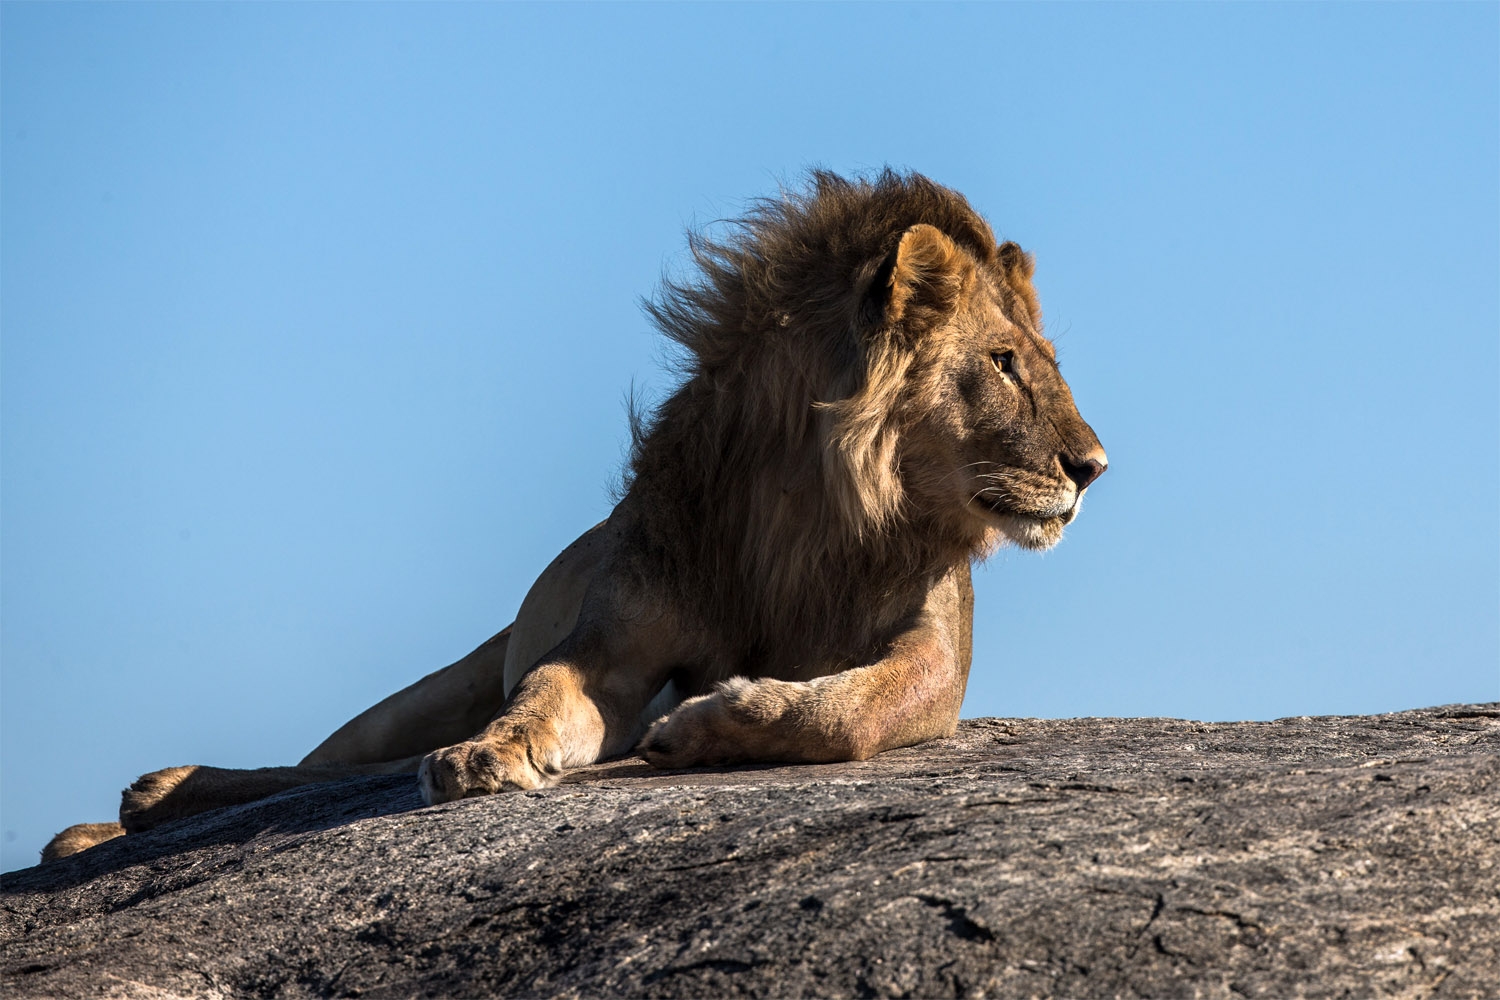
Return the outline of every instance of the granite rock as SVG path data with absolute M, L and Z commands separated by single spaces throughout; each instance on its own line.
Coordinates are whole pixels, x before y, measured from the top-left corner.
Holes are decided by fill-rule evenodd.
M 583 769 L 557 788 L 423 807 L 409 778 L 360 779 L 307 787 L 105 843 L 68 859 L 5 875 L 0 890 L 0 982 L 7 997 L 640 996 L 1480 997 L 1500 995 L 1500 703 L 1367 716 L 1208 724 L 1170 719 L 969 720 L 949 739 L 850 764 L 662 772 L 632 759 Z

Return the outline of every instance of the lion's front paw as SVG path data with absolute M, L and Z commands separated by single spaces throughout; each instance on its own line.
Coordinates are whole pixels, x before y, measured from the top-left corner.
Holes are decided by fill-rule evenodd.
M 715 742 L 713 735 L 717 728 L 712 719 L 720 710 L 713 702 L 713 695 L 697 697 L 684 702 L 670 714 L 659 719 L 652 724 L 638 745 L 638 753 L 657 768 L 676 769 L 713 764 L 710 752 Z
M 843 747 L 838 735 L 808 707 L 817 682 L 801 682 L 735 677 L 720 683 L 712 694 L 687 699 L 669 715 L 653 723 L 637 748 L 652 765 L 667 769 L 714 766 L 771 761 L 789 762 L 864 759 Z
M 714 693 L 687 699 L 669 715 L 655 722 L 640 742 L 638 751 L 654 766 L 668 769 L 724 765 L 758 759 L 770 749 L 768 724 L 785 709 L 786 693 L 780 689 L 790 690 L 795 686 L 776 681 L 751 682 L 738 676 L 720 684 Z
M 419 769 L 419 786 L 424 801 L 430 805 L 468 797 L 508 791 L 539 788 L 554 784 L 560 775 L 560 768 L 544 761 L 538 766 L 525 740 L 518 738 L 511 740 L 476 740 L 440 749 L 427 755 Z

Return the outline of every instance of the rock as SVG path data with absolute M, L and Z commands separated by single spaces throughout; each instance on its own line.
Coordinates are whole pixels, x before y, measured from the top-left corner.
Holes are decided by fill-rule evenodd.
M 1496 996 L 1500 981 L 1500 703 L 1367 716 L 1214 724 L 1161 719 L 970 720 L 954 738 L 852 764 L 661 773 L 636 760 L 590 767 L 557 788 L 422 807 L 408 778 L 361 779 L 309 787 L 103 844 L 71 858 L 6 875 L 0 891 L 0 979 L 6 996 L 916 996 Z

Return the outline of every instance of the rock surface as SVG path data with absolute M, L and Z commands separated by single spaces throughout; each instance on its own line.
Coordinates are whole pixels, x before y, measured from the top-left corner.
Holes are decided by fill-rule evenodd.
M 377 778 L 315 786 L 109 842 L 66 860 L 7 875 L 0 890 L 0 981 L 6 996 L 447 996 L 1496 996 L 1500 987 L 1500 703 L 1361 717 L 1213 724 L 1158 719 L 970 720 L 955 738 L 854 764 L 664 773 L 633 760 L 593 767 L 557 788 L 422 808 L 409 779 Z

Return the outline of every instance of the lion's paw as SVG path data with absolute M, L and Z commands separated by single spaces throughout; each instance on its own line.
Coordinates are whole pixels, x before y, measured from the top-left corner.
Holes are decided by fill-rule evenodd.
M 714 693 L 687 699 L 671 713 L 653 723 L 639 744 L 638 750 L 645 759 L 656 767 L 671 769 L 724 765 L 752 759 L 758 733 L 782 706 L 765 704 L 776 700 L 774 688 L 782 682 L 752 681 L 737 677 L 720 684 Z
M 666 769 L 679 769 L 705 765 L 704 753 L 710 742 L 708 735 L 714 727 L 703 717 L 715 710 L 706 703 L 712 699 L 712 695 L 697 697 L 684 702 L 670 714 L 659 719 L 652 724 L 638 745 L 638 753 L 655 767 Z
M 440 749 L 427 755 L 422 762 L 418 776 L 421 795 L 428 806 L 468 797 L 544 787 L 554 784 L 562 770 L 547 763 L 537 767 L 525 741 L 519 738 L 511 741 L 475 740 Z
M 774 762 L 785 763 L 820 763 L 869 759 L 881 747 L 864 733 L 858 720 L 848 724 L 849 711 L 831 712 L 818 702 L 820 689 L 831 677 L 795 682 L 769 678 L 753 680 L 735 677 L 720 683 L 713 693 L 685 700 L 676 710 L 652 724 L 638 746 L 638 752 L 652 765 L 668 769 Z
M 165 822 L 202 811 L 190 793 L 179 788 L 200 769 L 196 765 L 163 769 L 143 775 L 122 792 L 120 823 L 124 830 L 131 833 L 143 832 Z
M 41 855 L 41 861 L 45 863 L 69 856 L 111 839 L 125 835 L 125 829 L 118 823 L 88 823 L 73 825 L 53 837 L 43 849 Z

